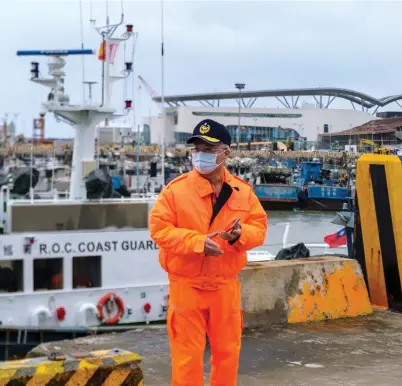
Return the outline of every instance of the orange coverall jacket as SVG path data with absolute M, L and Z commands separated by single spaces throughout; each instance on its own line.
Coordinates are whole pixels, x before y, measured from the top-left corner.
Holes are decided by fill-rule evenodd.
M 159 260 L 161 265 L 168 273 L 170 281 L 185 281 L 198 288 L 208 290 L 218 289 L 219 285 L 234 280 L 247 263 L 247 256 L 246 251 L 263 244 L 267 230 L 267 215 L 250 185 L 241 179 L 231 174 L 227 170 L 223 169 L 224 178 L 220 198 L 215 206 L 215 216 L 212 222 L 213 212 L 212 194 L 214 194 L 214 187 L 195 170 L 178 177 L 167 185 L 160 194 L 150 213 L 149 226 L 151 237 L 159 245 Z M 217 231 L 223 231 L 235 218 L 239 218 L 242 229 L 240 238 L 231 245 L 217 235 L 213 240 L 219 244 L 224 253 L 220 256 L 207 256 L 203 253 L 205 241 L 208 234 Z M 220 211 L 216 209 L 221 206 Z

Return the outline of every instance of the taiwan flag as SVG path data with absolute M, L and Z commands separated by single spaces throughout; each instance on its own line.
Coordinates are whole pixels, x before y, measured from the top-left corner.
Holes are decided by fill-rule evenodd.
M 346 228 L 341 229 L 341 230 L 334 234 L 328 235 L 324 237 L 324 242 L 328 244 L 330 248 L 334 248 L 343 246 L 347 245 L 347 243 Z

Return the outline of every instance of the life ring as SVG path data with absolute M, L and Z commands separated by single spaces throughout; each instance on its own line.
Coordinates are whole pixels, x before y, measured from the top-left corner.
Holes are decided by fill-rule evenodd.
M 97 305 L 98 313 L 98 317 L 101 322 L 107 325 L 112 325 L 116 324 L 120 320 L 124 313 L 125 308 L 124 305 L 123 301 L 117 294 L 113 293 L 108 293 L 101 298 Z M 113 301 L 116 303 L 118 310 L 115 316 L 109 319 L 104 320 L 104 314 L 103 309 L 109 301 Z

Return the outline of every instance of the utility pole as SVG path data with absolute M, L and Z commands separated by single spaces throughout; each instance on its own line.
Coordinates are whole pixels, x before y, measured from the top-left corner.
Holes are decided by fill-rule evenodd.
M 139 172 L 140 160 L 140 151 L 139 153 L 140 145 L 140 124 L 138 124 L 137 129 L 137 136 L 136 143 L 137 141 L 136 152 L 136 191 L 138 195 L 140 191 L 140 176 Z M 141 115 L 141 85 L 139 85 L 137 90 L 138 94 L 138 110 Z
M 352 143 L 352 124 L 350 124 L 350 130 L 349 128 L 350 133 L 349 138 L 349 151 L 350 151 Z
M 237 88 L 239 92 L 238 111 L 238 126 L 236 135 L 237 149 L 238 150 L 240 150 L 240 131 L 241 115 L 240 117 L 241 111 L 241 91 L 245 88 L 245 84 L 243 83 L 235 83 L 236 90 Z

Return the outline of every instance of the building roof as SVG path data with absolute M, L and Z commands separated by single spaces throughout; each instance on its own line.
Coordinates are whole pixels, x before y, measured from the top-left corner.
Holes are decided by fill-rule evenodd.
M 360 126 L 350 129 L 339 132 L 333 133 L 328 133 L 322 135 L 326 136 L 359 135 L 369 134 L 392 133 L 402 128 L 402 117 L 397 117 L 395 118 L 389 118 L 377 120 L 373 120 L 366 123 Z
M 243 90 L 241 93 L 242 98 L 278 97 L 289 97 L 310 96 L 326 96 L 335 98 L 337 97 L 348 100 L 352 102 L 360 105 L 366 108 L 381 107 L 391 103 L 402 99 L 402 94 L 388 96 L 381 98 L 376 98 L 358 91 L 347 89 L 331 87 L 321 87 L 317 88 L 307 88 L 285 89 L 264 90 L 254 91 Z M 238 99 L 239 93 L 237 90 L 229 92 L 220 92 L 197 94 L 178 95 L 164 96 L 165 103 L 183 103 L 189 101 L 227 100 L 232 99 Z M 158 103 L 162 102 L 162 96 L 157 96 L 152 99 Z M 330 102 L 322 103 L 328 107 Z

